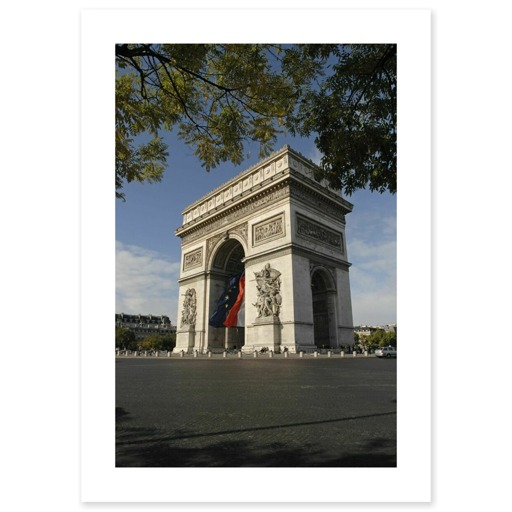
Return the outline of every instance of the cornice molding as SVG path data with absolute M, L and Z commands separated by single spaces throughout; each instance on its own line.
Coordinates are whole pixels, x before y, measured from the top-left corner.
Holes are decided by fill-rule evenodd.
M 325 255 L 301 246 L 298 246 L 294 243 L 289 243 L 279 247 L 273 248 L 257 254 L 246 257 L 244 261 L 246 265 L 249 263 L 253 265 L 268 261 L 270 259 L 291 254 L 301 256 L 310 260 L 313 264 L 327 266 L 340 269 L 348 272 L 352 264 L 343 259 Z
M 216 214 L 204 219 L 200 219 L 190 226 L 182 226 L 175 231 L 175 234 L 181 238 L 183 244 L 188 243 L 208 234 L 215 230 L 231 224 L 238 221 L 247 216 L 251 215 L 253 211 L 275 203 L 283 198 L 288 197 L 290 193 L 288 180 L 277 182 L 270 187 L 258 192 L 244 200 Z
M 236 182 L 262 167 L 281 156 L 287 151 L 291 150 L 290 146 L 286 145 L 280 149 L 275 151 L 264 159 L 254 164 L 250 167 L 217 187 L 189 205 L 182 211 L 183 215 L 198 206 L 211 196 L 216 196 L 221 191 L 236 183 Z
M 348 213 L 352 211 L 353 205 L 341 197 L 341 193 L 329 187 L 325 180 L 319 181 L 315 179 L 315 172 L 321 170 L 318 166 L 298 152 L 287 145 L 213 190 L 188 206 L 183 211 L 183 224 L 177 231 L 187 228 L 229 209 L 246 198 L 272 187 L 274 182 L 284 179 L 290 176 L 305 186 L 314 190 L 321 196 L 337 203 Z
M 268 186 L 216 213 L 204 218 L 199 218 L 189 224 L 176 229 L 175 234 L 181 238 L 184 245 L 190 243 L 208 235 L 219 228 L 228 228 L 231 224 L 236 223 L 249 216 L 255 211 L 274 204 L 286 198 L 291 198 L 320 211 L 345 225 L 345 214 L 349 212 L 341 200 L 328 196 L 298 180 L 293 176 L 287 175 L 285 179 L 272 183 Z

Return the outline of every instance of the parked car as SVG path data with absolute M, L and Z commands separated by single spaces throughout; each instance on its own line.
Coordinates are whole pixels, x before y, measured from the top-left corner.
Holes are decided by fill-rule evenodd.
M 383 357 L 389 358 L 393 357 L 396 358 L 397 356 L 397 352 L 395 348 L 390 346 L 386 347 L 381 347 L 376 349 L 375 351 L 375 355 L 380 358 Z

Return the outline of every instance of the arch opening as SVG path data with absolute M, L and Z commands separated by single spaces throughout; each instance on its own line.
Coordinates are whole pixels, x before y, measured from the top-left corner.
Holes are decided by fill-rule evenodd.
M 325 269 L 315 269 L 311 277 L 311 284 L 313 311 L 314 343 L 318 348 L 323 349 L 333 348 L 337 346 L 336 337 L 336 290 L 332 278 Z
M 240 242 L 234 238 L 230 238 L 220 245 L 212 258 L 209 279 L 209 317 L 211 317 L 217 309 L 219 301 L 225 300 L 231 279 L 241 274 L 245 268 L 244 262 L 245 254 L 244 248 Z M 238 315 L 239 321 L 236 326 L 230 327 L 218 327 L 208 326 L 208 348 L 213 351 L 226 350 L 240 350 L 245 342 L 245 323 L 243 320 L 243 311 Z M 237 297 L 228 294 L 233 300 Z M 243 303 L 242 308 L 246 307 Z M 228 304 L 232 303 L 231 299 Z
M 212 265 L 212 270 L 225 272 L 228 277 L 238 274 L 244 270 L 243 260 L 245 256 L 244 248 L 238 240 L 234 239 L 227 239 L 217 250 L 213 258 Z

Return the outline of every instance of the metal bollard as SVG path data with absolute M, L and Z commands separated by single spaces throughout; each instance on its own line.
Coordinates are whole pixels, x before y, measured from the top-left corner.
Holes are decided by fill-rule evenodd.
M 257 351 L 254 351 L 254 358 L 257 358 L 258 356 Z
M 223 353 L 223 357 L 226 358 L 227 357 L 227 353 L 225 350 Z
M 211 351 L 208 351 L 207 353 L 207 357 L 210 358 L 212 357 L 212 355 Z
M 238 358 L 242 358 L 242 351 L 239 351 L 238 354 Z
M 284 357 L 287 358 L 289 357 L 288 354 L 287 350 L 284 354 Z
M 331 350 L 330 352 L 329 350 L 327 354 L 328 358 L 331 358 L 331 353 L 332 355 Z
M 273 358 L 274 354 L 272 350 L 270 351 L 269 352 L 269 358 Z
M 159 351 L 158 349 L 155 353 L 155 357 L 159 357 Z
M 299 354 L 300 358 L 303 358 L 304 354 L 303 350 L 302 352 L 301 350 Z
M 353 351 L 353 357 L 356 357 L 357 353 L 356 351 Z
M 181 349 L 180 356 L 181 357 L 183 358 L 184 356 L 184 351 L 182 350 Z
M 144 353 L 144 357 L 147 357 L 148 353 L 146 350 Z
M 368 357 L 368 351 L 365 351 L 364 354 L 365 357 Z
M 167 357 L 171 357 L 171 353 L 169 350 L 167 353 Z

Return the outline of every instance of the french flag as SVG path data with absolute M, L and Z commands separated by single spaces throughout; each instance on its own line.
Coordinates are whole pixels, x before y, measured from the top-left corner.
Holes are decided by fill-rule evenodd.
M 242 273 L 230 278 L 226 289 L 219 299 L 216 307 L 212 315 L 209 319 L 209 325 L 216 328 L 232 327 L 237 326 L 243 326 L 243 318 L 238 319 L 239 314 L 244 315 L 244 308 L 242 304 L 244 299 L 245 275 L 242 271 Z M 226 324 L 228 317 L 230 314 L 230 325 Z M 231 313 L 232 309 L 235 312 Z
M 239 289 L 237 297 L 233 305 L 229 311 L 225 321 L 224 322 L 225 327 L 245 327 L 245 272 L 240 277 L 238 285 Z

